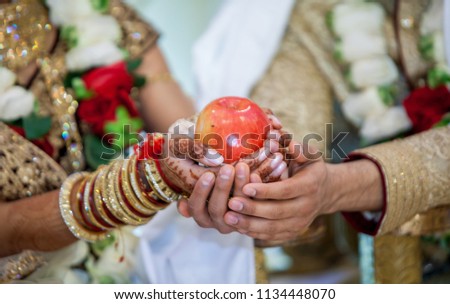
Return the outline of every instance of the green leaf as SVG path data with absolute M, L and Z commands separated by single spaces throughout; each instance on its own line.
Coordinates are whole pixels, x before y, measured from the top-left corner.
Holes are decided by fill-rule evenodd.
M 72 88 L 72 82 L 74 78 L 80 78 L 82 77 L 84 73 L 82 72 L 76 71 L 78 72 L 69 72 L 66 76 L 64 80 L 64 87 L 68 88 Z
M 30 140 L 38 139 L 41 138 L 46 135 L 49 131 L 51 127 L 51 118 L 49 117 L 42 117 L 38 116 L 35 114 L 31 114 L 30 116 L 23 118 L 23 126 L 25 133 L 26 138 Z
M 111 276 L 105 275 L 101 276 L 98 279 L 99 284 L 114 284 L 116 283 L 115 279 Z
M 141 76 L 142 75 L 133 74 L 134 83 L 132 84 L 136 87 L 139 88 L 143 87 L 146 83 L 146 81 L 147 81 L 145 77 Z
M 342 42 L 339 40 L 338 40 L 335 45 L 334 48 L 333 56 L 335 60 L 339 63 L 344 63 L 344 58 L 342 48 Z
M 62 39 L 64 40 L 70 49 L 75 48 L 78 44 L 78 35 L 77 30 L 75 26 L 69 25 L 71 26 L 66 26 L 62 27 L 61 34 L 60 34 Z
M 101 13 L 105 13 L 108 11 L 109 5 L 109 0 L 91 0 L 92 7 L 97 11 Z
M 111 160 L 115 158 L 117 155 L 116 151 L 108 146 L 102 142 L 100 138 L 91 134 L 89 134 L 84 137 L 84 143 L 86 160 L 91 169 L 95 169 L 99 166 L 104 164 L 108 164 Z
M 385 105 L 389 107 L 393 106 L 393 105 L 395 101 L 396 89 L 395 85 L 385 85 L 387 86 L 382 86 L 378 88 L 378 93 L 381 99 Z
M 134 71 L 141 65 L 142 61 L 141 57 L 136 59 L 133 59 L 127 60 L 126 64 L 128 72 L 130 73 Z
M 332 32 L 334 33 L 334 14 L 332 10 L 331 10 L 326 13 L 326 15 L 325 20 L 327 28 Z
M 440 67 L 436 67 L 431 69 L 430 69 L 427 76 L 427 79 L 429 87 L 434 88 L 438 87 L 442 85 L 445 85 L 450 83 L 450 76 L 449 72 Z
M 74 90 L 75 94 L 77 99 L 81 100 L 85 100 L 90 98 L 94 96 L 94 93 L 91 91 L 87 90 L 87 89 L 84 82 L 81 78 L 75 77 L 76 78 L 72 78 L 72 85 L 71 85 Z
M 445 127 L 446 126 L 450 125 L 450 112 L 446 114 L 445 114 L 441 120 L 442 121 L 440 121 L 433 126 L 433 128 Z
M 107 248 L 113 245 L 116 240 L 114 233 L 110 233 L 108 237 L 100 241 L 95 242 L 91 244 L 91 247 L 94 252 L 97 256 L 100 256 L 103 251 Z
M 433 34 L 429 34 L 420 37 L 418 47 L 421 54 L 424 59 L 429 60 L 433 60 L 434 58 L 434 41 Z

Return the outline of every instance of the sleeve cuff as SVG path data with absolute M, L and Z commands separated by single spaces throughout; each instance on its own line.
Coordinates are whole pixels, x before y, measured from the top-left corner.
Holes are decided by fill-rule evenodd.
M 362 153 L 355 152 L 350 154 L 348 159 L 345 161 L 354 161 L 362 159 L 366 159 L 372 161 L 377 167 L 382 177 L 383 193 L 383 207 L 380 215 L 372 218 L 366 217 L 363 212 L 342 212 L 343 216 L 351 226 L 359 232 L 374 236 L 378 233 L 386 213 L 387 198 L 386 183 L 385 185 L 384 173 L 380 165 L 377 161 Z

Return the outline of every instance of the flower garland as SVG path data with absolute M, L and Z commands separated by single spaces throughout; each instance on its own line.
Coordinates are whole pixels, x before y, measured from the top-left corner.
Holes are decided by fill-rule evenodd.
M 424 120 L 416 116 L 419 114 L 415 109 L 430 106 L 428 101 L 438 95 L 445 100 L 442 107 L 433 111 L 433 118 L 429 120 L 436 124 L 445 119 L 444 115 L 449 111 L 448 106 L 449 99 L 447 95 L 448 90 L 435 92 L 425 88 L 416 90 L 401 104 L 399 97 L 399 72 L 397 66 L 388 53 L 387 42 L 384 31 L 384 26 L 386 15 L 383 7 L 378 2 L 356 1 L 338 3 L 328 14 L 326 21 L 336 38 L 334 56 L 345 67 L 348 84 L 354 90 L 342 104 L 342 110 L 346 118 L 359 129 L 359 133 L 365 145 L 374 143 L 393 138 L 410 130 L 423 130 L 432 126 L 416 126 Z M 429 71 L 428 82 L 431 88 L 450 82 L 450 78 L 441 65 Z M 441 58 L 443 43 L 435 43 L 431 48 L 429 43 L 426 48 L 427 54 L 431 53 L 436 54 Z M 426 42 L 430 40 L 427 35 Z
M 105 14 L 109 7 L 109 0 L 80 0 L 74 1 L 46 0 L 52 24 L 60 27 L 60 33 L 69 50 L 64 57 L 68 73 L 64 83 L 64 87 L 72 89 L 79 104 L 76 114 L 84 136 L 84 152 L 88 165 L 93 169 L 115 157 L 136 142 L 139 133 L 143 127 L 136 105 L 131 96 L 132 88 L 145 85 L 145 79 L 135 73 L 142 60 L 128 60 L 126 52 L 118 46 L 122 36 L 121 27 L 115 18 Z M 75 243 L 69 251 L 74 251 L 66 259 L 57 265 L 49 265 L 46 273 L 67 271 L 64 280 L 68 282 L 121 283 L 128 283 L 130 279 L 128 275 L 133 267 L 130 257 L 135 255 L 132 251 L 136 246 L 136 237 L 125 231 L 120 231 L 124 252 L 117 252 L 115 236 L 104 241 L 88 245 L 82 242 Z M 51 118 L 38 115 L 39 104 L 31 91 L 16 85 L 16 75 L 8 69 L 0 67 L 0 120 L 8 124 L 11 128 L 37 145 L 51 156 L 54 156 L 54 151 L 47 139 L 51 126 Z M 129 257 L 124 261 L 120 261 L 123 256 Z M 79 269 L 86 269 L 87 273 Z

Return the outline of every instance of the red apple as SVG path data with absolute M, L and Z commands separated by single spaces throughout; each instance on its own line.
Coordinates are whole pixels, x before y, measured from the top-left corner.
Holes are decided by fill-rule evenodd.
M 263 147 L 266 137 L 270 127 L 270 122 L 266 114 L 257 104 L 246 98 L 234 97 L 224 97 L 215 100 L 208 104 L 200 114 L 198 118 L 195 131 L 197 138 L 204 144 L 214 149 L 224 157 L 224 162 L 229 164 L 233 163 L 241 158 L 251 154 L 257 150 Z

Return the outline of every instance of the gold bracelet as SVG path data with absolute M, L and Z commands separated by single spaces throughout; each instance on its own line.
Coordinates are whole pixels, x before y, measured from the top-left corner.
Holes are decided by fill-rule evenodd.
M 148 196 L 152 194 L 148 193 L 143 193 L 144 190 L 140 187 L 138 179 L 137 165 L 138 165 L 136 156 L 132 156 L 130 159 L 130 171 L 129 176 L 131 185 L 134 192 L 143 205 L 147 208 L 156 211 L 163 209 L 166 206 L 158 205 L 157 205 L 149 200 Z
M 120 225 L 118 222 L 114 222 L 112 214 L 108 215 L 107 211 L 105 209 L 102 190 L 103 189 L 102 185 L 103 185 L 108 167 L 102 165 L 99 169 L 99 173 L 97 179 L 95 180 L 93 192 L 93 197 L 95 209 L 104 222 L 108 224 L 111 228 L 116 228 Z
M 65 223 L 71 232 L 76 238 L 90 242 L 93 242 L 105 239 L 109 236 L 108 232 L 96 232 L 90 231 L 84 228 L 74 217 L 70 200 L 71 196 L 72 190 L 75 184 L 81 180 L 89 176 L 87 173 L 75 173 L 68 177 L 61 187 L 59 197 L 59 204 L 61 215 Z
M 162 72 L 164 73 L 154 74 L 156 75 L 147 76 L 147 78 L 146 79 L 149 84 L 154 84 L 160 82 L 175 82 L 175 80 L 170 72 Z
M 148 217 L 155 214 L 157 211 L 152 208 L 146 208 L 138 197 L 132 189 L 130 183 L 129 174 L 130 166 L 131 162 L 128 160 L 124 160 L 121 171 L 121 185 L 123 193 L 128 202 L 137 212 L 141 213 L 144 217 Z
M 97 179 L 99 172 L 100 171 L 96 171 L 89 176 L 87 180 L 83 195 L 82 206 L 82 208 L 89 222 L 89 224 L 94 226 L 100 229 L 107 230 L 108 230 L 112 227 L 110 227 L 105 226 L 99 222 L 93 213 L 93 211 L 91 208 L 91 204 L 90 200 L 93 199 L 93 186 L 95 183 Z
M 152 188 L 155 193 L 159 198 L 167 203 L 175 203 L 179 201 L 183 196 L 173 191 L 164 181 L 160 175 L 158 170 L 153 160 L 150 159 L 145 162 L 145 171 L 147 179 Z
M 104 187 L 102 192 L 105 194 L 104 199 L 107 198 L 105 204 L 110 212 L 116 219 L 127 225 L 138 225 L 139 222 L 130 218 L 120 205 L 119 201 L 121 198 L 116 195 L 114 178 L 115 178 L 117 174 L 118 166 L 120 169 L 120 161 L 116 161 L 109 166 L 104 183 L 103 187 Z

